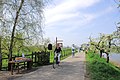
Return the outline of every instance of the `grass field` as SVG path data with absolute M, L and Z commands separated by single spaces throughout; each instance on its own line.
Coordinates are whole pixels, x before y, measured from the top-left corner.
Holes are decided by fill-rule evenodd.
M 104 58 L 100 58 L 99 55 L 89 51 L 86 55 L 87 64 L 86 62 L 87 70 L 87 74 L 89 75 L 90 79 L 91 80 L 120 80 L 120 68 L 117 67 L 110 63 L 106 63 L 106 60 Z

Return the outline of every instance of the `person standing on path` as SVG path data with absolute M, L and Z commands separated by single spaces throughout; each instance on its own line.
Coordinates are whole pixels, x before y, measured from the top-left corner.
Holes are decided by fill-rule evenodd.
M 75 53 L 75 48 L 73 43 L 72 48 L 72 57 L 74 57 Z
M 54 51 L 55 57 L 55 58 L 58 57 L 58 62 L 55 63 L 59 65 L 60 61 L 61 51 L 62 53 L 61 47 L 59 45 L 58 43 Z

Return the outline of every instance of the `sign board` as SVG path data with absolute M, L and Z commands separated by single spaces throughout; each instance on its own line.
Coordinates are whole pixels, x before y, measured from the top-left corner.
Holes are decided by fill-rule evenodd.
M 56 46 L 58 43 L 60 47 L 63 47 L 63 40 L 59 39 L 58 40 L 56 36 Z

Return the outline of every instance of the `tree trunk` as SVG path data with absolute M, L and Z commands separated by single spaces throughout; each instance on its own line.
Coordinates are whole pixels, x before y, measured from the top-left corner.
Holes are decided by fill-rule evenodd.
M 24 0 L 21 0 L 20 6 L 16 13 L 16 15 L 13 27 L 12 32 L 10 44 L 9 53 L 9 61 L 13 60 L 12 59 L 12 52 L 13 48 L 14 36 L 17 22 L 20 11 L 24 2 Z M 12 69 L 11 68 L 11 64 L 8 63 L 8 70 Z
M 102 53 L 104 53 L 104 49 L 100 49 L 100 58 L 102 58 Z
M 109 53 L 107 52 L 105 52 L 107 56 L 107 61 L 105 62 L 109 63 Z
M 111 40 L 113 40 L 109 38 L 109 47 L 108 45 L 109 49 L 106 53 L 107 55 L 107 63 L 109 63 L 109 53 L 107 52 L 110 52 L 111 44 Z
M 102 55 L 103 51 L 101 49 L 100 51 L 100 58 L 102 58 Z
M 2 31 L 0 30 L 0 34 L 1 34 L 1 36 L 0 36 L 0 71 L 2 69 L 2 48 L 1 48 L 2 42 L 1 42 L 2 41 Z M 2 17 L 3 16 L 3 4 L 2 3 L 3 3 L 3 0 L 0 0 L 0 17 Z M 2 27 L 2 22 L 0 27 Z M 2 20 L 2 19 L 1 19 Z M 1 29 L 1 28 L 0 28 Z
M 0 71 L 2 68 L 2 55 L 1 48 L 2 50 L 1 45 L 1 40 L 2 42 L 1 37 L 0 35 Z

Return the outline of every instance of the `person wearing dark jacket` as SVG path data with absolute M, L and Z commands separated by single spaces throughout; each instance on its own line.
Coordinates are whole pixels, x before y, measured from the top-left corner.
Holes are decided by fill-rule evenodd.
M 59 45 L 58 43 L 54 51 L 55 57 L 55 58 L 58 57 L 58 61 L 57 63 L 59 66 L 60 61 L 61 51 L 62 53 L 61 47 Z

